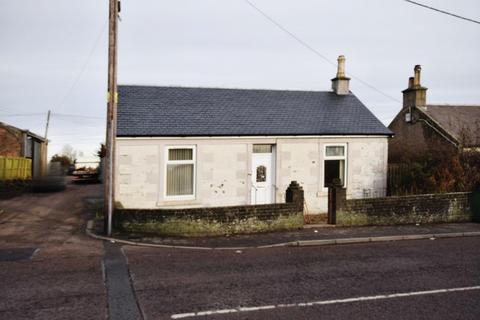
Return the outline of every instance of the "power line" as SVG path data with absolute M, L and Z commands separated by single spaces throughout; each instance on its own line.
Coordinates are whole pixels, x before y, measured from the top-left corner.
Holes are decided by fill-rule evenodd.
M 104 117 L 89 116 L 81 115 L 72 114 L 60 113 L 53 113 L 54 115 L 62 117 L 72 117 L 76 118 L 93 119 L 104 119 Z
M 407 0 L 403 0 L 406 2 L 432 10 L 437 12 L 441 13 L 457 18 L 461 19 L 478 24 L 480 24 L 480 21 L 468 18 L 449 12 L 442 10 L 420 3 L 413 1 Z
M 17 114 L 10 113 L 5 115 L 0 115 L 2 117 L 14 117 L 31 116 L 45 116 L 45 113 L 33 113 Z
M 60 101 L 56 109 L 60 109 L 63 105 L 67 98 L 68 98 L 79 81 L 81 77 L 85 71 L 89 63 L 91 58 L 99 43 L 108 24 L 108 20 L 106 20 L 103 25 L 96 39 L 91 48 L 90 52 L 89 52 L 85 61 L 81 68 L 81 69 L 71 86 L 67 92 Z
M 287 34 L 293 39 L 299 43 L 304 47 L 322 59 L 329 64 L 335 67 L 337 66 L 337 64 L 321 53 L 306 42 L 290 31 L 266 13 L 256 6 L 249 0 L 244 0 L 247 4 L 259 13 L 265 18 L 281 30 Z M 350 73 L 349 74 L 350 77 L 355 79 L 364 85 L 382 95 L 396 102 L 400 103 L 401 101 L 384 92 L 376 87 L 354 75 Z
M 97 119 L 102 120 L 105 118 L 103 117 L 89 116 L 84 115 L 72 114 L 60 113 L 56 113 L 52 112 L 51 114 L 56 116 L 57 117 L 77 118 L 78 120 L 89 119 Z M 43 116 L 46 114 L 44 113 L 12 113 L 5 111 L 1 111 L 1 109 L 0 108 L 0 112 L 5 112 L 8 114 L 0 114 L 0 116 L 5 117 L 13 117 L 32 116 Z

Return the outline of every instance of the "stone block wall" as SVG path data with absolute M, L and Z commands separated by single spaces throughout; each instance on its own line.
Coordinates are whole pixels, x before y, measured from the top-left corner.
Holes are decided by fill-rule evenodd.
M 461 222 L 472 221 L 473 213 L 471 207 L 472 194 L 463 192 L 456 193 L 434 194 L 402 196 L 366 199 L 357 199 L 347 200 L 343 189 L 337 190 L 337 225 L 353 226 L 356 225 L 380 225 L 411 224 L 418 223 L 423 224 L 432 223 L 455 222 Z
M 162 209 L 116 209 L 114 216 L 114 228 L 125 232 L 155 234 L 170 236 L 206 236 L 264 232 L 297 229 L 303 227 L 303 190 L 296 182 L 292 182 L 287 191 L 288 196 L 285 203 L 258 205 L 250 205 L 215 207 L 182 208 Z

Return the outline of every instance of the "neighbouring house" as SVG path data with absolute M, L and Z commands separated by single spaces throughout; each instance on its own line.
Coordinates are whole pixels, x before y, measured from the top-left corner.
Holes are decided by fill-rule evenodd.
M 9 157 L 20 157 L 27 158 L 32 160 L 32 177 L 38 177 L 44 174 L 47 166 L 47 140 L 44 138 L 27 130 L 20 129 L 2 122 L 0 122 L 0 156 Z
M 421 68 L 418 64 L 414 69 L 414 77 L 409 78 L 408 88 L 403 91 L 403 108 L 389 125 L 389 129 L 393 131 L 395 135 L 390 141 L 389 148 L 389 161 L 394 162 L 431 152 L 441 152 L 452 148 L 459 149 L 480 150 L 480 105 L 451 105 L 427 104 L 427 88 L 422 86 L 420 80 Z
M 349 79 L 345 74 L 345 57 L 339 56 L 337 76 L 332 81 L 332 91 L 308 91 L 167 87 L 130 85 L 119 85 L 118 120 L 116 142 L 115 199 L 118 207 L 143 209 L 213 207 L 285 202 L 285 190 L 294 179 L 303 187 L 307 214 L 327 213 L 328 184 L 337 177 L 346 189 L 347 198 L 363 198 L 366 192 L 381 196 L 385 194 L 387 170 L 388 140 L 392 134 L 349 89 Z

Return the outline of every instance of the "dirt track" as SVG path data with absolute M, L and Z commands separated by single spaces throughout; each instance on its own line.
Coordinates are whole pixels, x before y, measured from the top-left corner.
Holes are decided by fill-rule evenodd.
M 105 319 L 106 311 L 106 295 L 103 283 L 101 261 L 103 253 L 102 243 L 88 238 L 83 231 L 85 217 L 84 198 L 101 196 L 101 185 L 69 185 L 64 192 L 54 193 L 30 193 L 0 202 L 0 236 L 0 250 L 23 248 L 39 248 L 36 254 L 30 260 L 10 261 L 0 261 L 0 319 Z

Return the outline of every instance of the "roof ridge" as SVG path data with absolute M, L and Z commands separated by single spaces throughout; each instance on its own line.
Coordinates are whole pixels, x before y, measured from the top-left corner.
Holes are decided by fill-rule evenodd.
M 437 103 L 435 104 L 428 104 L 424 106 L 428 107 L 432 107 L 436 106 L 441 107 L 480 107 L 480 104 L 451 104 L 449 103 L 445 104 L 441 104 Z
M 295 92 L 304 92 L 327 93 L 335 93 L 330 90 L 316 90 L 294 89 L 290 89 L 268 88 L 245 88 L 223 87 L 218 87 L 196 86 L 169 85 L 140 84 L 118 84 L 118 87 L 140 87 L 161 88 L 184 89 L 203 89 L 226 90 L 250 91 L 272 91 Z M 354 96 L 353 92 L 350 93 Z

